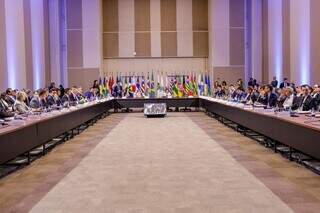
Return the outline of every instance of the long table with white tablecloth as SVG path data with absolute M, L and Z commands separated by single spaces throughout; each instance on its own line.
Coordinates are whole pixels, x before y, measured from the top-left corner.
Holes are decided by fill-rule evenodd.
M 169 107 L 190 107 L 201 108 L 216 115 L 220 116 L 233 122 L 302 152 L 320 160 L 320 119 L 309 117 L 302 115 L 294 118 L 290 117 L 288 113 L 275 113 L 272 111 L 258 108 L 254 109 L 243 105 L 219 100 L 207 97 L 200 97 L 198 98 L 172 98 L 150 99 L 113 99 L 105 100 L 93 103 L 88 103 L 71 109 L 47 113 L 43 115 L 31 116 L 17 124 L 0 129 L 0 164 L 4 163 L 35 148 L 44 144 L 56 137 L 102 114 L 114 109 L 131 108 L 142 108 L 145 103 L 165 103 Z

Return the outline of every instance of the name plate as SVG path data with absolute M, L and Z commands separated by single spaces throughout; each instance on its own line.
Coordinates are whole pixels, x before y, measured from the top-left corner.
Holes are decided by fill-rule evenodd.
M 144 115 L 149 116 L 147 117 L 156 116 L 165 116 L 167 111 L 166 110 L 166 104 L 164 103 L 145 103 L 144 106 Z

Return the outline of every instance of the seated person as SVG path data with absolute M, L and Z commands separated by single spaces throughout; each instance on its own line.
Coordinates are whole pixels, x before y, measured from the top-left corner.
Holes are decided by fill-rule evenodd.
M 58 93 L 58 89 L 52 89 L 49 93 L 46 99 L 47 99 L 47 102 L 49 106 L 59 106 L 61 105 L 61 101 L 59 96 Z
M 315 110 L 319 110 L 320 102 L 320 89 L 319 85 L 314 85 L 313 89 L 312 98 L 312 106 Z
M 246 94 L 243 90 L 242 87 L 238 87 L 235 92 L 234 100 L 238 101 L 236 102 L 241 102 L 246 98 Z
M 8 88 L 6 91 L 6 95 L 5 99 L 6 103 L 10 106 L 13 106 L 15 102 L 16 97 L 16 93 L 14 89 L 13 91 L 11 88 Z
M 84 95 L 87 100 L 92 101 L 96 99 L 96 89 L 92 87 L 91 87 L 89 91 L 87 91 Z
M 14 109 L 17 114 L 27 114 L 31 112 L 31 108 L 29 108 L 25 102 L 27 98 L 27 96 L 25 92 L 20 91 L 20 92 L 17 93 L 17 97 L 15 102 L 14 105 Z
M 14 113 L 12 112 L 12 108 L 10 108 L 8 104 L 5 100 L 6 95 L 4 92 L 2 95 L 1 93 L 0 100 L 0 119 L 7 118 L 5 117 L 10 117 L 14 116 Z
M 66 88 L 68 89 L 65 89 L 65 92 L 61 99 L 62 105 L 64 107 L 74 106 L 78 104 L 77 103 L 75 99 L 72 94 L 72 92 L 70 88 Z
M 262 95 L 260 99 L 259 98 L 259 102 L 267 107 L 271 107 L 272 108 L 277 106 L 277 99 L 278 99 L 277 95 L 273 92 L 273 88 L 272 85 L 266 85 L 265 84 L 264 89 L 261 95 Z
M 236 90 L 234 85 L 232 84 L 231 84 L 228 89 L 229 90 L 223 90 L 224 92 L 224 94 L 226 97 L 227 95 L 229 100 L 234 100 L 236 95 Z
M 35 96 L 31 99 L 30 103 L 30 107 L 34 109 L 45 109 L 49 107 L 49 105 L 47 101 L 47 90 L 43 90 L 45 89 L 39 91 L 38 95 L 33 95 Z
M 254 90 L 252 86 L 249 86 L 247 89 L 246 96 L 244 98 L 243 102 L 250 105 L 254 104 L 257 100 L 259 94 Z
M 292 107 L 294 98 L 295 97 L 293 88 L 291 87 L 286 87 L 284 90 L 285 99 L 284 100 L 282 104 L 282 107 L 287 108 L 288 108 Z
M 214 95 L 216 98 L 223 98 L 225 96 L 225 92 L 222 88 L 221 85 L 218 85 L 217 89 Z
M 286 88 L 280 89 L 281 88 L 277 88 L 276 91 L 277 96 L 278 94 L 277 105 L 279 108 L 283 108 L 283 104 L 287 97 L 286 96 Z
M 308 85 L 304 85 L 302 86 L 301 87 L 301 93 L 298 95 L 294 97 L 292 106 L 292 110 L 308 111 L 311 110 L 312 106 L 312 98 L 309 93 Z
M 34 95 L 33 91 L 29 90 L 26 90 L 25 92 L 27 96 L 27 98 L 25 102 L 26 102 L 27 106 L 30 106 L 30 102 Z

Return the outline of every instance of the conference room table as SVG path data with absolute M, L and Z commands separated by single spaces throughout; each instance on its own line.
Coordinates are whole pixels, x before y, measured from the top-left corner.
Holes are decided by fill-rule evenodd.
M 114 104 L 113 99 L 106 99 L 95 102 L 91 102 L 68 108 L 69 109 L 56 110 L 38 115 L 29 115 L 22 119 L 10 121 L 8 126 L 0 128 L 0 164 L 5 163 L 31 150 L 44 144 L 70 130 L 90 120 L 95 118 L 100 115 L 109 111 L 109 110 L 114 108 Z
M 229 120 L 239 125 L 249 129 L 310 156 L 320 160 L 320 118 L 308 117 L 304 115 L 299 115 L 299 117 L 290 117 L 289 112 L 280 112 L 276 113 L 272 110 L 267 110 L 260 108 L 253 108 L 244 105 L 203 96 L 193 98 L 165 98 L 143 99 L 115 99 L 111 98 L 103 100 L 92 102 L 61 110 L 44 113 L 40 115 L 31 115 L 23 120 L 16 120 L 9 122 L 9 126 L 0 129 L 0 164 L 5 163 L 40 146 L 90 120 L 95 118 L 104 113 L 114 110 L 126 108 L 143 108 L 145 103 L 166 103 L 168 107 L 193 107 L 202 109 Z
M 207 111 L 220 116 L 242 126 L 258 133 L 296 150 L 320 160 L 320 118 L 312 117 L 305 114 L 297 114 L 299 117 L 291 117 L 288 111 L 277 112 L 273 109 L 266 109 L 259 107 L 248 106 L 243 104 L 221 100 L 209 97 L 200 97 L 200 106 Z

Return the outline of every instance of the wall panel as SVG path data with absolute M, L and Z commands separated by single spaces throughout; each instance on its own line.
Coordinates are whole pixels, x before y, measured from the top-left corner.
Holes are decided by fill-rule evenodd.
M 175 32 L 161 32 L 161 53 L 162 57 L 176 57 L 177 55 L 177 33 Z
M 7 59 L 8 81 L 8 86 L 14 88 L 23 89 L 21 88 L 26 88 L 27 84 L 26 77 L 26 67 L 25 44 L 25 37 L 24 14 L 24 5 L 23 0 L 18 0 L 14 1 L 10 0 L 5 0 L 5 5 L 6 35 Z
M 311 0 L 310 3 L 310 31 L 310 41 L 311 53 L 310 57 L 311 65 L 310 69 L 311 73 L 310 79 L 312 84 L 320 84 L 320 26 L 320 15 L 319 11 L 320 7 L 320 1 L 316 0 Z
M 7 82 L 8 84 L 7 78 L 8 80 L 7 70 L 7 66 L 6 47 L 6 30 L 5 21 L 6 23 L 5 16 L 5 2 L 4 0 L 0 0 L 0 91 L 4 91 L 7 87 Z

